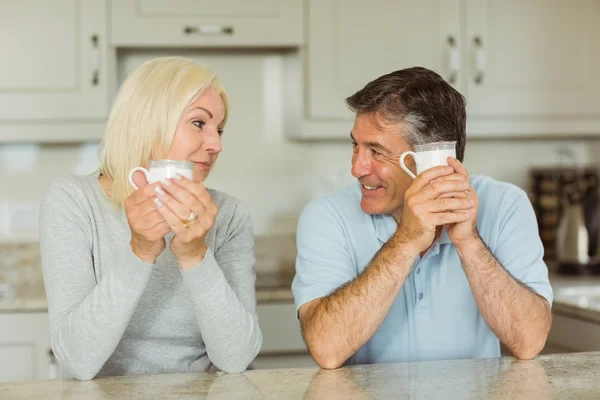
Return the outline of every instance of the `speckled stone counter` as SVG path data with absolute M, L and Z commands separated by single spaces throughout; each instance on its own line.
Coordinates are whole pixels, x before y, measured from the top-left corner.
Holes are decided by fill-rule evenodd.
M 346 367 L 332 371 L 320 370 L 315 368 L 248 371 L 242 374 L 230 375 L 219 373 L 207 373 L 156 375 L 103 378 L 85 382 L 70 380 L 36 381 L 0 384 L 0 399 L 132 399 L 358 399 L 389 399 L 393 398 L 430 399 L 600 399 L 600 353 L 573 353 L 569 354 L 542 356 L 532 361 L 518 361 L 512 358 L 473 360 L 440 361 Z

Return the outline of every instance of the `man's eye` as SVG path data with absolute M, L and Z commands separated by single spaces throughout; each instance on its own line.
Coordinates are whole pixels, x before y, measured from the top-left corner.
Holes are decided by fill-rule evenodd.
M 205 124 L 205 122 L 201 120 L 196 120 L 198 121 L 193 121 L 193 124 L 197 126 L 198 128 L 202 128 Z

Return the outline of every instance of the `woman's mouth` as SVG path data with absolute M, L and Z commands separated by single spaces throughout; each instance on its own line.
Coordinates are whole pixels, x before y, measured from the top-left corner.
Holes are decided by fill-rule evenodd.
M 211 164 L 208 162 L 194 162 L 195 165 L 200 169 L 204 171 L 209 171 L 211 167 Z

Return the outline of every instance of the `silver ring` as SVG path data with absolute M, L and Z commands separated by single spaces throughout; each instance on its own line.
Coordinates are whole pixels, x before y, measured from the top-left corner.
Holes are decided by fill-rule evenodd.
M 465 194 L 463 198 L 466 199 L 468 197 L 469 191 L 467 190 L 465 190 Z
M 197 217 L 197 214 L 195 212 L 191 211 L 191 212 L 187 219 L 188 222 L 194 221 Z

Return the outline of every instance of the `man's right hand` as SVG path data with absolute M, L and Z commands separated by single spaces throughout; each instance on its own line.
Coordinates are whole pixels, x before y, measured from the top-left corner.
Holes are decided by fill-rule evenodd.
M 473 201 L 468 199 L 461 199 L 444 197 L 444 194 L 462 192 L 469 188 L 464 182 L 454 180 L 440 181 L 429 183 L 434 179 L 455 173 L 452 167 L 446 166 L 438 166 L 429 169 L 419 174 L 405 193 L 403 212 L 395 235 L 396 239 L 410 247 L 411 251 L 416 255 L 424 251 L 432 244 L 435 237 L 437 227 L 453 223 L 462 222 L 468 219 L 475 205 Z
M 134 180 L 139 189 L 135 191 L 125 200 L 124 207 L 132 234 L 130 243 L 132 250 L 140 259 L 153 264 L 158 256 L 164 251 L 166 244 L 164 237 L 171 230 L 168 224 L 157 210 L 154 200 L 156 198 L 154 190 L 158 186 L 160 186 L 160 181 L 149 185 L 141 173 L 135 173 Z

